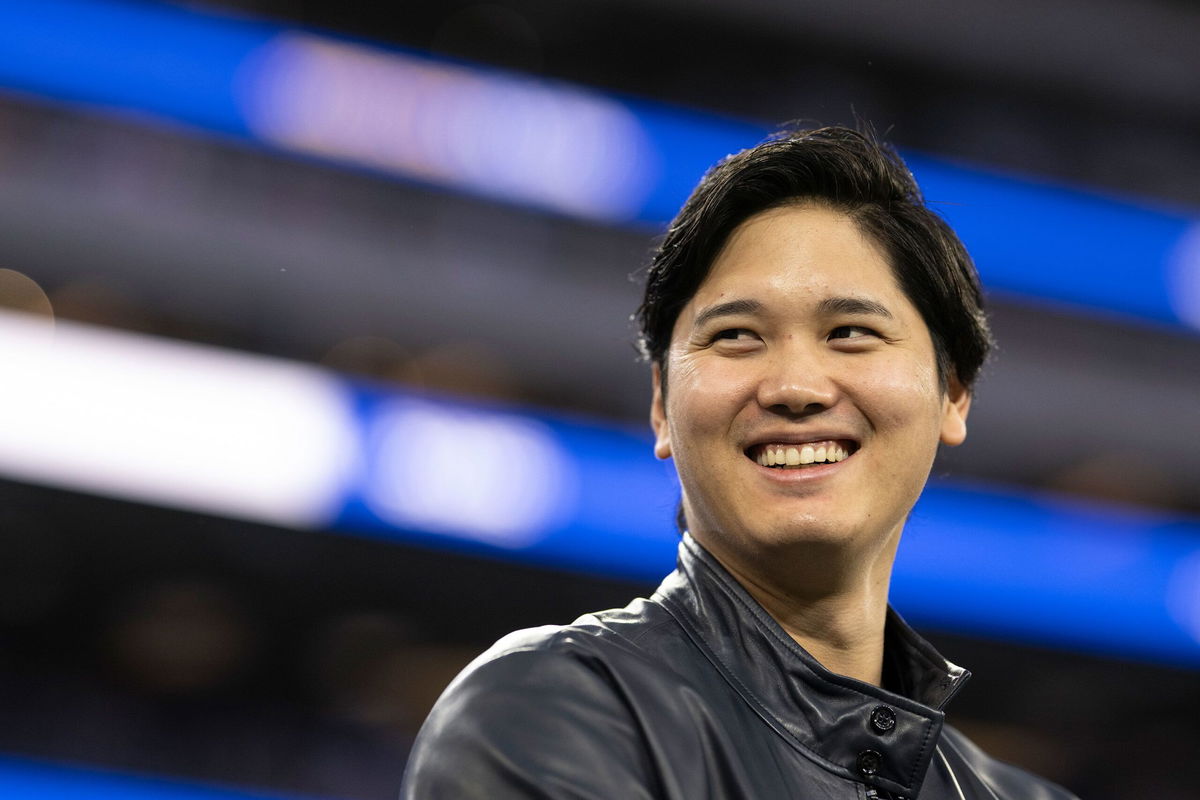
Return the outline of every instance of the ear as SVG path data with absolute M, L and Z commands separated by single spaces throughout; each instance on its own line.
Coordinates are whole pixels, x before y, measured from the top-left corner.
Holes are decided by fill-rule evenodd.
M 651 425 L 655 435 L 654 455 L 658 458 L 664 460 L 672 456 L 670 441 L 670 431 L 665 409 L 665 402 L 661 372 L 659 365 L 655 363 L 652 367 L 652 381 L 653 389 L 650 416 Z
M 942 443 L 951 446 L 957 446 L 965 440 L 967 432 L 966 422 L 971 402 L 971 394 L 970 390 L 962 386 L 957 378 L 951 378 L 944 400 L 940 437 Z

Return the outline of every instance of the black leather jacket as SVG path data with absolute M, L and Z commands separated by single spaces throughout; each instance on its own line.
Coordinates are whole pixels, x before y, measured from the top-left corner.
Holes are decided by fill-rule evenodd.
M 426 721 L 412 749 L 401 796 L 426 800 L 505 800 L 509 798 L 587 798 L 591 800 L 790 798 L 816 800 L 885 798 L 1025 800 L 1072 798 L 1065 790 L 987 756 L 959 732 L 943 724 L 943 708 L 970 675 L 947 661 L 893 612 L 889 612 L 885 649 L 886 690 L 829 672 L 792 640 L 711 555 L 685 534 L 676 569 L 650 599 L 638 599 L 625 608 L 584 616 L 569 626 L 531 629 L 508 635 L 468 666 L 449 686 Z

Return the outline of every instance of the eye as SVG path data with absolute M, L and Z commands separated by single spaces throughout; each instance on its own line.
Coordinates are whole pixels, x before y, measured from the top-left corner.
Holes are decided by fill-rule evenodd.
M 747 328 L 727 328 L 719 330 L 708 336 L 705 342 L 706 346 L 713 347 L 719 352 L 738 354 L 754 351 L 762 344 L 761 336 L 753 329 Z
M 730 328 L 718 332 L 713 336 L 714 341 L 723 339 L 728 340 L 748 339 L 754 336 L 753 332 L 748 329 L 740 328 Z
M 848 325 L 835 328 L 830 334 L 830 339 L 857 339 L 867 337 L 878 337 L 879 335 L 875 330 L 862 326 Z

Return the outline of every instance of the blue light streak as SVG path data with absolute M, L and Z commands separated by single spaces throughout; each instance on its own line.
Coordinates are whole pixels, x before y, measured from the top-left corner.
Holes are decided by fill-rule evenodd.
M 0 797 L 24 800 L 93 800 L 97 798 L 128 800 L 306 800 L 299 795 L 208 786 L 172 779 L 146 776 L 0 756 Z
M 243 113 L 238 103 L 238 90 L 247 69 L 254 69 L 253 55 L 278 32 L 277 26 L 186 11 L 173 6 L 140 3 L 81 0 L 40 0 L 30 3 L 0 2 L 0 85 L 94 108 L 188 124 L 199 129 L 248 137 Z
M 918 503 L 905 530 L 893 576 L 891 600 L 903 613 L 923 624 L 983 638 L 1000 638 L 1070 650 L 1200 667 L 1200 525 L 1195 520 L 1166 513 L 1066 498 L 947 483 L 931 483 Z
M 468 553 L 644 581 L 656 581 L 672 569 L 677 538 L 672 522 L 677 491 L 672 466 L 654 460 L 645 434 L 619 427 L 432 398 L 409 398 L 358 386 L 357 409 L 364 450 L 364 479 L 348 492 L 343 508 L 331 527 Z M 501 458 L 487 457 L 472 465 L 473 445 L 484 434 L 512 445 Z M 390 436 L 397 406 L 426 409 L 424 415 L 408 419 L 401 436 Z M 550 503 L 528 502 L 519 484 L 530 484 L 539 494 L 548 487 L 562 495 Z M 454 498 L 437 508 L 434 524 L 420 524 L 429 497 Z M 398 477 L 410 473 L 409 481 L 387 481 L 388 497 L 379 497 L 380 475 Z M 444 435 L 457 421 L 468 435 Z M 484 508 L 492 520 L 481 528 L 477 510 Z

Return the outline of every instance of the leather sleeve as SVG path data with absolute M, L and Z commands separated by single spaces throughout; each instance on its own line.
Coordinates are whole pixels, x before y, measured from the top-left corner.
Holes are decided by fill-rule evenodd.
M 402 800 L 506 800 L 519 798 L 601 800 L 654 798 L 650 762 L 632 714 L 601 661 L 571 648 L 541 648 L 510 651 L 493 658 L 477 661 L 450 685 L 426 720 L 413 746 L 401 791 Z
M 989 756 L 959 731 L 948 725 L 943 729 L 942 742 L 948 752 L 970 764 L 969 776 L 974 780 L 981 780 L 989 797 L 1019 800 L 1080 800 L 1064 788 L 1009 764 L 996 760 Z

